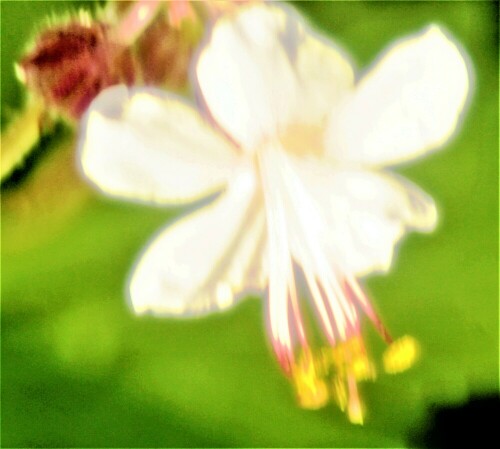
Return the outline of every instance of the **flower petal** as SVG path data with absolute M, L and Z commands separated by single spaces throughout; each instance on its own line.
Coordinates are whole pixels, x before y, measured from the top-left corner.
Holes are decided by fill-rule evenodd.
M 390 165 L 407 161 L 439 147 L 448 140 L 456 128 L 468 96 L 470 80 L 465 56 L 451 39 L 438 26 L 431 26 L 425 32 L 399 42 L 386 53 L 378 64 L 362 79 L 352 96 L 344 101 L 344 105 L 332 114 L 326 138 L 326 147 L 334 159 L 370 165 Z
M 255 180 L 252 173 L 244 172 L 236 175 L 228 189 L 216 201 L 164 230 L 145 251 L 133 273 L 130 283 L 130 294 L 132 306 L 135 312 L 139 314 L 150 312 L 154 314 L 192 316 L 227 308 L 235 303 L 237 294 L 257 285 L 262 288 L 264 280 L 254 278 L 261 266 L 264 237 L 265 220 L 255 194 Z
M 324 231 L 319 229 L 318 233 L 324 247 L 328 249 L 332 262 L 348 273 L 363 275 L 376 271 L 388 271 L 392 261 L 394 246 L 408 229 L 429 232 L 434 229 L 437 219 L 436 207 L 432 199 L 418 188 L 407 181 L 388 174 L 359 169 L 347 169 L 333 168 L 322 162 L 314 160 L 300 161 L 292 160 L 293 168 L 302 180 L 306 192 L 325 222 Z
M 231 175 L 237 159 L 235 148 L 222 137 L 213 132 L 196 111 L 173 96 L 154 89 L 128 89 L 122 85 L 105 90 L 92 104 L 85 122 L 80 145 L 82 169 L 86 176 L 106 193 L 117 196 L 157 203 L 169 203 L 196 199 L 221 189 Z
M 196 67 L 196 74 L 202 96 L 213 118 L 237 141 L 248 150 L 253 150 L 266 136 L 277 135 L 282 128 L 298 120 L 317 121 L 324 119 L 341 96 L 353 84 L 353 70 L 341 51 L 313 33 L 292 9 L 267 4 L 240 8 L 238 13 L 221 19 L 215 25 L 208 43 L 199 56 Z

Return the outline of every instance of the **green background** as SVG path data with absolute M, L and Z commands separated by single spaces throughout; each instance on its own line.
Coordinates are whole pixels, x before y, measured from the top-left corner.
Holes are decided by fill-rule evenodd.
M 140 250 L 153 234 L 185 210 L 155 208 L 118 202 L 98 195 L 83 183 L 75 167 L 74 134 L 61 126 L 42 143 L 43 149 L 18 180 L 2 190 L 2 446 L 7 447 L 74 447 L 259 446 L 405 447 L 426 424 L 430 406 L 459 404 L 471 395 L 498 394 L 498 4 L 485 2 L 299 2 L 295 5 L 319 27 L 349 50 L 360 68 L 367 68 L 381 51 L 396 38 L 418 31 L 431 22 L 444 25 L 468 52 L 476 75 L 472 100 L 461 130 L 445 149 L 398 171 L 432 194 L 440 208 L 440 225 L 434 235 L 409 235 L 402 243 L 390 275 L 367 279 L 366 286 L 393 335 L 411 334 L 421 342 L 422 358 L 412 370 L 398 376 L 380 375 L 375 383 L 361 385 L 368 414 L 364 427 L 351 425 L 333 405 L 319 411 L 303 411 L 295 405 L 292 389 L 278 368 L 266 339 L 261 300 L 251 298 L 227 313 L 190 321 L 134 317 L 124 300 L 124 283 Z M 51 11 L 66 11 L 71 2 L 2 2 L 2 118 L 21 104 L 22 92 L 14 78 L 12 65 L 30 39 L 36 24 Z M 367 322 L 366 339 L 376 360 L 385 348 Z

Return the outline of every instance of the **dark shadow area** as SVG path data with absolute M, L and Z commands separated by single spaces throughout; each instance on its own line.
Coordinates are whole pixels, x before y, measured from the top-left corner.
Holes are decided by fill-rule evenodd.
M 500 440 L 500 436 L 498 432 L 498 424 L 500 416 L 500 396 L 496 394 L 476 396 L 470 397 L 468 401 L 459 405 L 434 406 L 430 409 L 426 427 L 414 432 L 408 444 L 412 447 L 433 448 L 442 449 L 464 447 L 498 447 Z

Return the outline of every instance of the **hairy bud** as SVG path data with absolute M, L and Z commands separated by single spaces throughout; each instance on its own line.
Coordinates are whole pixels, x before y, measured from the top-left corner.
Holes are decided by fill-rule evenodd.
M 130 85 L 134 80 L 134 70 L 132 58 L 128 51 L 109 39 L 109 33 L 105 24 L 98 22 L 94 22 L 89 26 L 76 22 L 72 22 L 66 25 L 48 29 L 38 37 L 34 50 L 22 59 L 19 64 L 21 79 L 29 88 L 42 96 L 47 103 L 73 118 L 78 118 L 101 90 L 113 84 L 124 82 Z

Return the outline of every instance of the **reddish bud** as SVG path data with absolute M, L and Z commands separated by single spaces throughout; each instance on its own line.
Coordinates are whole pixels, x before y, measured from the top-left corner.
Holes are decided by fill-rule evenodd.
M 171 88 L 176 89 L 182 88 L 186 85 L 188 77 L 188 70 L 190 59 L 196 46 L 187 39 L 186 40 L 185 32 L 180 28 L 171 24 L 167 14 L 163 13 L 158 15 L 145 32 L 137 42 L 137 60 L 141 69 L 144 83 L 148 84 L 159 85 L 164 84 Z
M 66 25 L 46 30 L 39 37 L 33 51 L 22 59 L 20 63 L 23 80 L 29 88 L 41 95 L 49 105 L 54 106 L 74 118 L 78 118 L 101 90 L 113 84 L 124 82 L 131 84 L 134 80 L 134 69 L 131 55 L 123 48 L 111 42 L 108 37 L 108 30 L 104 24 L 95 21 L 91 26 L 86 26 L 74 21 Z

